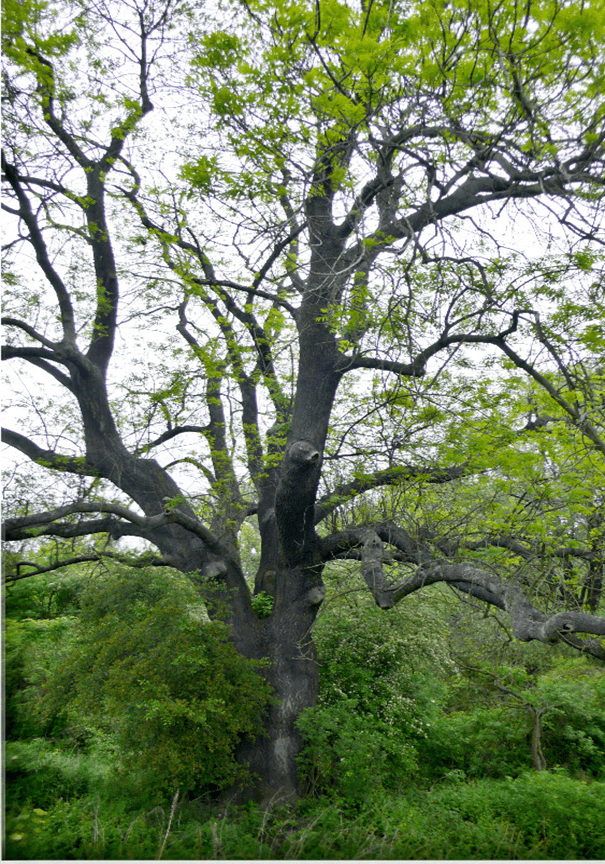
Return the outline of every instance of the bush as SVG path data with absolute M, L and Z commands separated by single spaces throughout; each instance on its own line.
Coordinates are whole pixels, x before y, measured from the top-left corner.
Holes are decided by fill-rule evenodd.
M 220 788 L 234 781 L 240 771 L 233 754 L 240 738 L 259 734 L 261 714 L 270 697 L 269 687 L 258 674 L 258 666 L 239 655 L 227 638 L 227 629 L 219 622 L 210 623 L 194 589 L 184 577 L 171 573 L 125 570 L 93 586 L 83 595 L 81 618 L 75 627 L 72 642 L 59 663 L 47 669 L 35 692 L 35 707 L 40 723 L 51 724 L 64 741 L 82 745 L 82 735 L 96 742 L 104 735 L 118 743 L 119 769 L 129 784 L 137 774 L 140 787 L 148 787 L 160 796 L 177 789 Z
M 530 720 L 523 714 L 513 713 L 505 707 L 497 706 L 490 708 L 477 707 L 474 711 L 443 713 L 435 719 L 425 740 L 418 744 L 419 754 L 426 775 L 430 778 L 440 778 L 453 771 L 460 771 L 464 777 L 476 778 L 483 777 L 503 778 L 507 776 L 514 777 L 531 768 L 532 760 L 528 737 L 530 733 Z
M 331 790 L 350 802 L 361 802 L 382 786 L 394 788 L 415 773 L 417 768 L 416 753 L 414 746 L 405 740 L 392 726 L 378 719 L 359 714 L 354 700 L 343 699 L 335 705 L 307 710 L 297 723 L 307 742 L 299 759 L 299 763 L 306 781 L 308 793 Z
M 40 699 L 51 671 L 62 667 L 64 658 L 72 645 L 77 619 L 71 615 L 50 619 L 26 619 L 22 621 L 7 619 L 5 629 L 5 681 L 6 703 L 5 713 L 6 735 L 8 739 L 37 737 L 52 733 L 55 717 L 40 711 Z
M 562 766 L 571 771 L 597 778 L 605 773 L 605 675 L 600 667 L 583 657 L 564 657 L 553 655 L 546 667 L 531 675 L 519 666 L 494 666 L 494 672 L 480 678 L 460 676 L 450 689 L 450 705 L 459 703 L 458 690 L 465 689 L 465 711 L 446 710 L 436 717 L 426 736 L 417 742 L 421 761 L 429 778 L 439 778 L 454 770 L 464 771 L 465 776 L 502 778 L 521 774 L 532 767 L 531 740 L 533 721 L 528 705 L 542 712 L 541 743 L 548 767 Z M 512 691 L 508 695 L 494 685 L 494 675 Z
M 298 724 L 307 742 L 300 760 L 309 789 L 315 793 L 328 790 L 349 800 L 362 801 L 370 790 L 404 788 L 418 771 L 417 746 L 426 737 L 446 692 L 446 686 L 438 675 L 450 665 L 440 640 L 427 636 L 420 611 L 423 600 L 405 610 L 394 610 L 387 616 L 367 601 L 350 608 L 344 603 L 322 617 L 315 634 L 320 668 L 320 698 L 317 706 L 306 711 Z
M 549 765 L 564 765 L 570 770 L 598 777 L 605 777 L 605 674 L 602 667 L 582 657 L 561 660 L 538 680 L 537 695 L 547 709 L 543 719 L 543 748 Z

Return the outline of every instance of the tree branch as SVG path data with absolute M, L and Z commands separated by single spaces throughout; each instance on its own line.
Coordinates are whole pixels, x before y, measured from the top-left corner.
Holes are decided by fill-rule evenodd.
M 34 562 L 23 561 L 11 562 L 10 566 L 15 568 L 15 572 L 5 574 L 5 584 L 11 584 L 17 581 L 83 563 L 97 562 L 107 558 L 137 569 L 149 566 L 167 566 L 163 559 L 148 555 L 143 555 L 138 558 L 109 551 L 98 552 L 59 560 L 53 564 L 42 567 Z M 33 568 L 27 572 L 21 572 L 23 568 Z
M 16 327 L 22 330 L 34 340 L 38 342 L 46 348 L 52 351 L 56 350 L 56 343 L 49 340 L 24 321 L 8 316 L 3 316 L 1 320 L 3 325 Z
M 505 535 L 488 535 L 476 541 L 463 540 L 459 542 L 446 540 L 439 540 L 435 543 L 443 553 L 450 556 L 456 553 L 460 548 L 471 551 L 493 547 L 505 549 L 527 560 L 532 560 L 540 556 L 543 544 L 541 540 L 539 549 L 532 546 L 530 539 L 526 540 L 527 545 L 515 538 Z M 588 548 L 568 546 L 569 547 L 546 547 L 547 555 L 557 558 L 575 557 L 587 561 L 599 561 L 602 557 L 602 553 Z
M 422 478 L 427 482 L 437 484 L 449 482 L 464 476 L 472 470 L 467 466 L 452 466 L 434 469 L 417 467 L 407 465 L 396 466 L 358 477 L 351 481 L 337 485 L 334 489 L 324 495 L 315 504 L 315 524 L 319 523 L 340 506 L 358 495 L 375 488 L 392 485 L 396 485 L 404 481 Z
M 200 538 L 211 552 L 223 558 L 229 559 L 229 555 L 222 544 L 195 518 L 175 507 L 155 516 L 145 517 L 126 507 L 110 502 L 74 502 L 76 503 L 45 512 L 21 517 L 16 517 L 5 520 L 4 526 L 7 540 L 15 540 L 52 533 L 53 523 L 67 516 L 82 513 L 106 513 L 121 517 L 136 528 L 138 536 L 143 536 L 164 525 L 179 524 Z M 121 523 L 113 521 L 111 534 L 115 527 L 119 528 Z M 68 528 L 73 526 L 63 522 L 63 527 Z M 95 529 L 94 533 L 99 533 L 94 522 Z
M 564 639 L 574 646 L 605 661 L 605 647 L 592 640 L 583 643 L 571 634 L 582 633 L 605 636 L 605 617 L 570 611 L 548 616 L 532 605 L 518 585 L 503 579 L 468 562 L 452 563 L 435 558 L 428 548 L 414 540 L 408 533 L 393 523 L 381 523 L 372 527 L 354 528 L 322 540 L 322 552 L 325 558 L 334 557 L 356 547 L 361 550 L 362 574 L 378 606 L 382 609 L 390 609 L 407 596 L 432 584 L 444 582 L 459 590 L 507 612 L 510 617 L 515 637 L 521 641 L 537 641 L 552 643 Z M 384 549 L 384 542 L 397 547 L 408 562 L 420 565 L 413 574 L 397 583 L 388 582 L 383 572 L 386 557 Z
M 34 527 L 51 523 L 70 515 L 82 513 L 107 513 L 118 516 L 136 525 L 140 528 L 144 528 L 147 518 L 124 506 L 110 502 L 90 502 L 78 501 L 71 504 L 56 508 L 52 510 L 28 515 L 23 517 L 15 517 L 7 519 L 5 523 L 7 531 L 15 530 L 27 527 Z
M 76 522 L 47 524 L 39 528 L 27 526 L 20 528 L 15 528 L 10 525 L 10 520 L 6 520 L 2 527 L 5 542 L 14 542 L 32 539 L 41 536 L 52 536 L 67 539 L 90 536 L 96 534 L 107 534 L 114 540 L 124 536 L 144 537 L 144 531 L 133 523 L 121 522 L 111 516 L 106 518 Z
M 204 291 L 201 295 L 202 300 L 214 318 L 222 333 L 226 344 L 227 354 L 230 363 L 242 397 L 242 417 L 249 472 L 256 485 L 262 469 L 263 452 L 258 433 L 258 409 L 256 387 L 253 378 L 246 373 L 238 340 L 231 324 L 221 312 L 216 300 Z M 226 471 L 230 471 L 228 481 L 232 489 L 239 488 L 236 480 L 231 457 L 228 451 L 225 433 L 226 426 L 220 389 L 222 377 L 205 363 L 207 374 L 206 402 L 210 418 L 210 425 L 206 435 L 212 455 L 217 480 L 225 479 Z M 185 313 L 187 299 L 179 307 L 179 322 L 177 329 L 201 359 L 199 344 L 187 328 L 188 323 Z
M 433 343 L 421 351 L 410 363 L 406 364 L 394 361 L 356 356 L 346 359 L 348 363 L 346 371 L 359 368 L 378 369 L 391 372 L 406 377 L 421 377 L 425 374 L 427 361 L 444 349 L 453 345 L 466 344 L 494 344 L 500 346 L 504 341 L 506 337 L 517 330 L 520 313 L 519 309 L 514 311 L 511 316 L 511 325 L 496 336 L 485 335 L 470 333 L 447 335 L 447 330 Z
M 600 436 L 595 428 L 585 415 L 581 414 L 577 407 L 568 402 L 552 384 L 548 379 L 538 372 L 532 364 L 527 362 L 510 347 L 502 337 L 497 337 L 494 342 L 514 363 L 536 381 L 563 410 L 573 421 L 574 426 L 594 444 L 596 449 L 605 455 L 605 442 Z
M 51 450 L 45 450 L 37 445 L 27 437 L 8 429 L 2 429 L 1 441 L 17 449 L 34 462 L 49 468 L 60 471 L 85 476 L 98 477 L 98 472 L 94 466 L 87 462 L 84 457 L 75 457 L 59 454 Z
M 191 425 L 186 425 L 182 426 L 177 426 L 164 432 L 154 440 L 140 447 L 135 451 L 135 455 L 145 453 L 154 448 L 179 435 L 190 433 L 205 434 L 210 431 L 208 425 L 203 426 Z
M 32 346 L 2 346 L 1 355 L 3 360 L 14 359 L 23 359 L 52 376 L 63 386 L 71 392 L 74 392 L 72 382 L 68 376 L 61 372 L 49 363 L 45 358 L 55 362 L 68 364 L 66 360 L 57 357 L 54 352 Z
M 54 290 L 58 300 L 65 339 L 75 348 L 76 344 L 76 337 L 74 313 L 69 294 L 61 278 L 51 264 L 43 236 L 29 201 L 22 188 L 17 170 L 6 161 L 3 152 L 2 157 L 2 167 L 19 203 L 19 215 L 25 224 L 29 232 L 29 239 L 34 249 L 39 266 L 50 284 Z
M 44 348 L 35 348 L 31 346 L 2 345 L 2 360 L 18 359 L 25 360 L 53 377 L 64 387 L 72 393 L 74 392 L 72 381 L 65 375 L 49 363 L 44 358 L 46 357 L 56 363 L 67 363 L 67 361 L 60 359 L 52 352 L 48 351 Z

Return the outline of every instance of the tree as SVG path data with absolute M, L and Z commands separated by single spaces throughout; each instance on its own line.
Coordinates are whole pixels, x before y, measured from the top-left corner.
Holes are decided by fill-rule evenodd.
M 57 537 L 57 565 L 121 553 L 120 537 L 142 538 L 167 564 L 191 576 L 213 616 L 226 616 L 235 648 L 246 657 L 270 659 L 268 678 L 280 699 L 267 716 L 267 736 L 241 755 L 259 777 L 258 794 L 295 793 L 298 715 L 316 701 L 318 680 L 311 630 L 325 595 L 321 572 L 336 558 L 356 560 L 379 608 L 387 610 L 413 592 L 440 581 L 508 613 L 517 639 L 566 642 L 603 660 L 602 644 L 573 634 L 605 635 L 605 621 L 597 612 L 602 549 L 595 521 L 586 549 L 574 543 L 568 554 L 592 568 L 590 610 L 542 611 L 532 604 L 527 585 L 477 563 L 461 543 L 448 547 L 375 511 L 380 490 L 454 485 L 464 478 L 497 476 L 503 454 L 531 454 L 540 434 L 554 430 L 585 467 L 584 483 L 603 476 L 603 305 L 599 237 L 604 145 L 602 2 L 540 2 L 491 4 L 346 2 L 224 4 L 219 21 L 197 4 L 166 0 L 47 4 L 41 0 L 12 0 L 5 4 L 6 208 L 16 225 L 8 246 L 7 357 L 26 370 L 30 435 L 5 429 L 2 440 L 28 459 L 5 527 L 7 540 L 20 543 L 39 536 Z M 527 423 L 514 429 L 497 408 L 511 375 L 523 375 Z M 261 556 L 251 591 L 237 546 L 244 524 L 257 525 Z M 488 531 L 474 546 L 501 546 L 506 540 Z M 53 484 L 43 489 L 32 463 L 50 473 Z M 17 561 L 13 579 L 37 569 Z M 546 536 L 544 546 L 561 551 L 561 538 Z M 76 537 L 107 538 L 76 549 Z M 478 451 L 476 430 L 492 426 Z

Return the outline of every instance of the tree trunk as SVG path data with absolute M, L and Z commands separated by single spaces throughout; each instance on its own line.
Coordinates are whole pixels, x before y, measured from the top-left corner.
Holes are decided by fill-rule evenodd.
M 280 569 L 275 582 L 274 609 L 270 617 L 259 622 L 259 638 L 247 655 L 270 661 L 264 675 L 275 690 L 275 702 L 267 710 L 265 727 L 254 742 L 245 744 L 238 754 L 240 762 L 248 766 L 251 776 L 251 783 L 240 791 L 240 798 L 247 799 L 252 798 L 263 803 L 292 801 L 300 794 L 297 758 L 301 745 L 301 736 L 296 727 L 296 721 L 303 710 L 316 704 L 318 694 L 319 674 L 315 648 L 311 633 L 318 609 L 326 593 L 316 567 Z
M 542 771 L 547 769 L 547 764 L 543 752 L 541 744 L 542 722 L 542 716 L 547 709 L 536 709 L 532 706 L 529 706 L 533 724 L 532 729 L 531 744 L 532 760 L 533 766 L 536 771 Z

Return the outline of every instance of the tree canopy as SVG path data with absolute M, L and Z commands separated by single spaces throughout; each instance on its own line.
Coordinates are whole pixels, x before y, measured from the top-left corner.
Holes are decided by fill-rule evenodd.
M 567 643 L 604 660 L 603 637 L 605 620 L 599 613 L 603 574 L 605 441 L 603 244 L 605 17 L 602 0 L 502 2 L 271 2 L 217 3 L 8 0 L 4 7 L 5 99 L 4 208 L 12 218 L 6 250 L 5 347 L 16 402 L 2 439 L 22 458 L 10 472 L 5 538 L 18 545 L 9 579 L 41 571 L 27 560 L 27 549 L 53 539 L 47 570 L 104 556 L 169 565 L 191 575 L 212 616 L 226 616 L 235 648 L 249 658 L 268 657 L 280 703 L 272 708 L 263 755 L 246 754 L 270 787 L 293 785 L 297 714 L 317 697 L 311 629 L 326 594 L 321 572 L 339 558 L 356 562 L 378 606 L 384 610 L 437 581 L 507 612 L 516 639 Z M 138 538 L 128 554 L 120 538 Z

